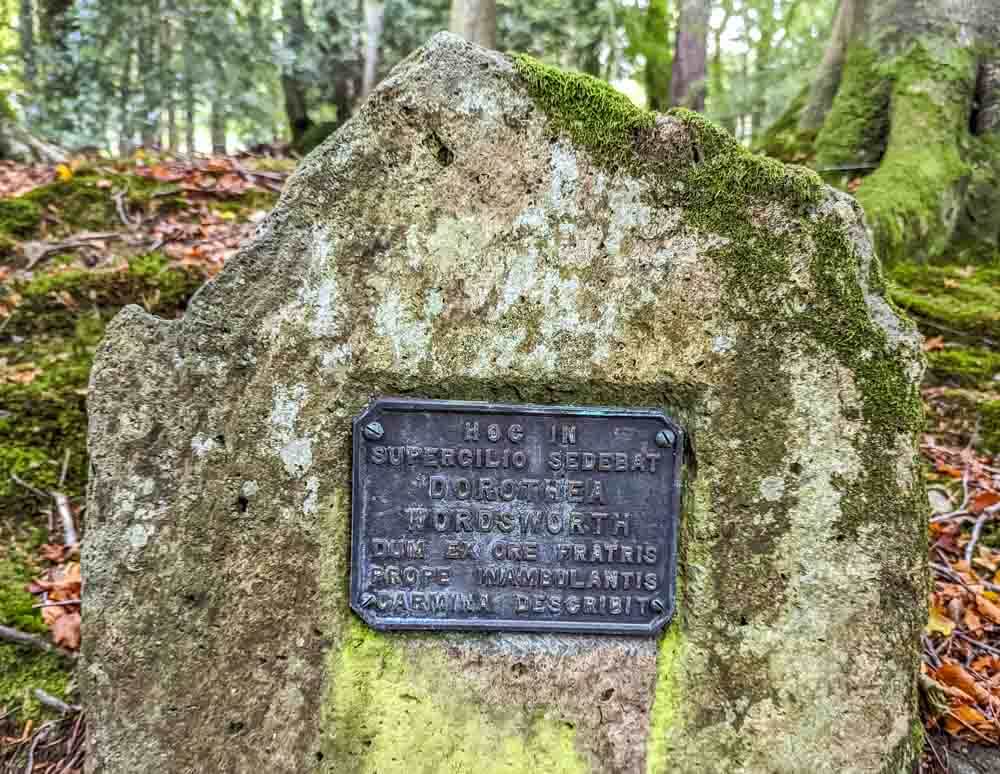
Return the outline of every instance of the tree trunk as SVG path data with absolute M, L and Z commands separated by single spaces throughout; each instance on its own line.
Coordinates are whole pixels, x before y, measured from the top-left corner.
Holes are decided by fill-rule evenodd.
M 130 156 L 133 150 L 133 135 L 131 95 L 133 46 L 130 41 L 127 46 L 119 83 L 119 99 L 120 125 L 118 151 L 120 157 L 124 158 Z
M 379 0 L 365 0 L 365 25 L 366 29 L 364 67 L 361 97 L 366 98 L 375 86 L 381 49 L 381 42 L 384 19 L 384 3 Z
M 463 37 L 467 40 L 487 48 L 496 48 L 496 0 L 452 0 L 451 5 L 449 30 L 454 33 Z
M 193 158 L 196 152 L 195 143 L 195 128 L 197 101 L 195 88 L 196 76 L 193 22 L 189 15 L 184 26 L 185 33 L 184 50 L 184 69 L 183 88 L 185 123 L 185 151 L 188 158 Z
M 1000 192 L 1000 171 L 992 160 L 997 154 L 983 151 L 987 138 L 973 134 L 991 125 L 996 113 L 996 71 L 991 67 L 1000 35 L 1000 3 L 978 0 L 942 4 L 937 0 L 882 0 L 869 4 L 862 18 L 853 20 L 862 32 L 846 49 L 837 91 L 816 138 L 816 165 L 841 182 L 866 175 L 857 190 L 882 260 L 920 259 L 954 252 L 956 235 L 966 243 L 977 230 L 997 231 L 996 218 L 981 219 L 971 210 L 982 211 L 982 191 Z M 970 210 L 970 194 L 977 190 L 980 203 Z M 981 238 L 996 240 L 997 234 L 984 233 Z M 1000 207 L 1000 193 L 990 194 Z
M 33 0 L 21 0 L 19 10 L 18 29 L 23 67 L 23 79 L 29 96 L 34 93 L 37 70 L 37 65 L 34 41 L 34 7 Z
M 300 141 L 303 135 L 313 124 L 308 112 L 306 89 L 302 69 L 299 63 L 308 39 L 308 29 L 302 0 L 282 0 L 282 16 L 286 31 L 285 46 L 292 55 L 292 61 L 284 66 L 281 78 L 285 110 L 289 125 L 293 145 Z
M 1000 130 L 1000 56 L 985 58 L 980 62 L 976 92 L 976 108 L 973 129 L 977 135 L 983 135 Z
M 671 87 L 671 104 L 699 111 L 704 110 L 706 82 L 707 40 L 711 4 L 710 0 L 682 0 L 677 28 Z
M 165 146 L 172 154 L 177 151 L 179 143 L 176 109 L 176 94 L 173 63 L 173 55 L 175 32 L 174 26 L 176 17 L 175 0 L 167 0 L 161 22 L 160 53 L 159 61 L 161 90 L 163 97 L 163 111 L 166 116 L 166 139 Z
M 211 107 L 210 125 L 211 131 L 212 153 L 215 155 L 226 155 L 227 151 L 227 129 L 228 117 L 225 104 L 219 99 L 212 100 Z
M 832 104 L 838 90 L 848 49 L 851 43 L 862 36 L 867 16 L 867 0 L 840 0 L 830 38 L 821 63 L 811 85 L 808 98 L 799 118 L 799 128 L 805 131 L 814 133 L 819 130 Z
M 147 148 L 156 148 L 159 143 L 159 113 L 160 109 L 158 68 L 156 47 L 159 22 L 159 0 L 151 0 L 139 12 L 142 26 L 138 40 L 137 58 L 139 85 L 142 95 L 142 113 L 140 127 L 142 145 Z

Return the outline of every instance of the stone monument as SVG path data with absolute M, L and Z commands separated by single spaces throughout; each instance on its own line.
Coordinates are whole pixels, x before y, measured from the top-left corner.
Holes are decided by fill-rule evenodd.
M 342 129 L 302 162 L 271 216 L 178 321 L 160 320 L 132 306 L 115 318 L 98 353 L 90 390 L 91 477 L 84 556 L 84 693 L 90 721 L 90 772 L 760 772 L 908 772 L 921 741 L 915 689 L 926 584 L 921 489 L 915 458 L 921 364 L 917 334 L 888 304 L 858 206 L 808 172 L 751 154 L 696 113 L 647 113 L 596 80 L 484 50 L 442 33 L 400 64 Z

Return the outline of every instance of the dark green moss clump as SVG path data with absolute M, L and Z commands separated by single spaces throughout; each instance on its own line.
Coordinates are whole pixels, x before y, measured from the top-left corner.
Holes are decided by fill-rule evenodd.
M 907 262 L 894 265 L 889 272 L 891 297 L 895 303 L 915 316 L 931 333 L 936 329 L 945 333 L 994 339 L 1000 338 L 1000 267 L 980 266 L 932 265 Z
M 293 145 L 293 150 L 300 155 L 304 155 L 310 152 L 324 141 L 337 130 L 338 124 L 334 122 L 321 122 L 312 126 L 304 132 L 300 138 Z
M 41 220 L 41 210 L 38 204 L 33 201 L 22 198 L 0 199 L 0 231 L 12 237 L 19 238 L 27 237 L 34 232 Z
M 59 656 L 8 643 L 0 643 L 0 707 L 9 709 L 18 708 L 18 719 L 22 721 L 30 718 L 37 719 L 44 711 L 32 694 L 34 688 L 40 688 L 60 698 L 65 698 L 70 680 L 71 663 Z M 27 633 L 48 636 L 47 628 L 38 610 L 31 608 L 36 599 L 26 591 L 26 585 L 42 572 L 33 559 L 34 553 L 44 540 L 44 530 L 36 529 L 16 534 L 0 522 L 0 625 L 12 627 Z
M 787 162 L 804 164 L 810 162 L 815 156 L 815 147 L 816 132 L 799 128 L 799 119 L 808 99 L 809 87 L 805 86 L 796 96 L 777 120 L 769 126 L 755 145 L 755 150 L 768 156 Z
M 0 342 L 0 359 L 7 363 L 0 379 L 0 469 L 17 475 L 36 488 L 45 491 L 56 489 L 65 453 L 69 452 L 68 476 L 62 488 L 70 497 L 83 497 L 87 471 L 85 442 L 87 425 L 85 402 L 92 357 L 107 322 L 124 304 L 137 303 L 162 316 L 175 316 L 207 276 L 198 268 L 172 266 L 160 253 L 136 257 L 114 269 L 92 270 L 56 266 L 26 283 L 14 283 L 8 291 L 20 299 L 5 329 L 5 339 Z M 13 483 L 7 474 L 0 479 L 0 523 L 30 516 L 39 504 L 33 494 Z
M 860 44 L 855 44 L 848 50 L 841 83 L 826 121 L 816 137 L 816 163 L 819 168 L 861 165 L 877 162 L 885 148 L 889 127 L 890 82 L 878 71 L 878 61 L 875 52 Z M 851 176 L 858 173 L 849 170 Z
M 635 156 L 635 144 L 642 134 L 650 131 L 654 127 L 655 113 L 638 107 L 625 96 L 603 81 L 581 73 L 566 72 L 544 64 L 524 53 L 514 56 L 514 66 L 527 85 L 531 96 L 544 111 L 555 129 L 565 132 L 579 145 L 587 148 L 596 159 L 614 167 L 630 164 Z

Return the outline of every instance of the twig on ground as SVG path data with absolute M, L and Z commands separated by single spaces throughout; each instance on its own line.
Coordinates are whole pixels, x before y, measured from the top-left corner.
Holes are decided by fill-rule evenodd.
M 67 649 L 55 645 L 39 636 L 31 634 L 6 626 L 0 626 L 0 640 L 11 642 L 36 648 L 44 651 L 61 655 L 71 659 L 76 659 L 78 654 Z
M 72 714 L 80 711 L 81 707 L 77 705 L 71 705 L 39 688 L 35 688 L 32 693 L 41 704 L 62 714 Z
M 969 637 L 956 629 L 953 634 L 958 636 L 959 638 L 973 646 L 981 649 L 994 655 L 1000 656 L 1000 649 L 995 648 L 980 641 Z
M 971 563 L 975 546 L 979 540 L 983 526 L 988 519 L 998 510 L 1000 510 L 1000 504 L 984 509 L 976 521 L 970 540 L 965 549 L 965 561 Z
M 37 488 L 21 479 L 15 474 L 11 474 L 10 478 L 16 483 L 41 497 L 48 497 L 49 495 L 45 492 Z
M 52 492 L 52 496 L 55 502 L 57 510 L 59 514 L 63 530 L 63 541 L 66 546 L 78 545 L 79 541 L 74 522 L 71 505 L 67 496 L 59 492 Z
M 58 485 L 61 488 L 64 484 L 68 471 L 68 467 L 71 454 L 71 448 L 67 447 L 65 451 Z
M 39 727 L 35 734 L 29 749 L 27 763 L 25 769 L 25 774 L 32 774 L 34 767 L 34 757 L 36 749 L 39 744 L 48 734 L 49 730 L 56 721 L 51 721 Z
M 113 198 L 119 218 L 124 225 L 130 229 L 131 229 L 135 226 L 128 216 L 124 202 L 126 191 L 118 191 L 113 194 Z
M 72 606 L 81 604 L 81 599 L 70 599 L 72 600 L 48 601 L 32 605 L 33 609 L 52 607 Z
M 121 239 L 122 235 L 112 232 L 79 235 L 72 239 L 66 241 L 49 243 L 41 242 L 24 242 L 22 248 L 28 259 L 24 269 L 30 270 L 47 257 L 56 253 L 66 250 L 71 250 L 88 246 L 92 241 L 103 240 L 114 240 Z

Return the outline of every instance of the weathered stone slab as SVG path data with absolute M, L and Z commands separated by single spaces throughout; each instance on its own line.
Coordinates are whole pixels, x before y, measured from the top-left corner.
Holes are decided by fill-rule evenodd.
M 161 321 L 132 306 L 112 322 L 93 371 L 90 405 L 92 470 L 84 564 L 84 689 L 91 725 L 91 772 L 318 771 L 906 772 L 919 738 L 915 685 L 925 586 L 924 529 L 914 455 L 921 364 L 916 334 L 884 301 L 881 277 L 855 204 L 806 173 L 753 156 L 694 114 L 646 115 L 595 82 L 482 50 L 443 33 L 399 66 L 349 124 L 302 163 L 272 215 L 178 321 Z M 690 434 L 679 547 L 677 613 L 661 637 L 375 632 L 349 610 L 351 422 L 376 395 L 517 403 L 623 406 L 664 411 Z

